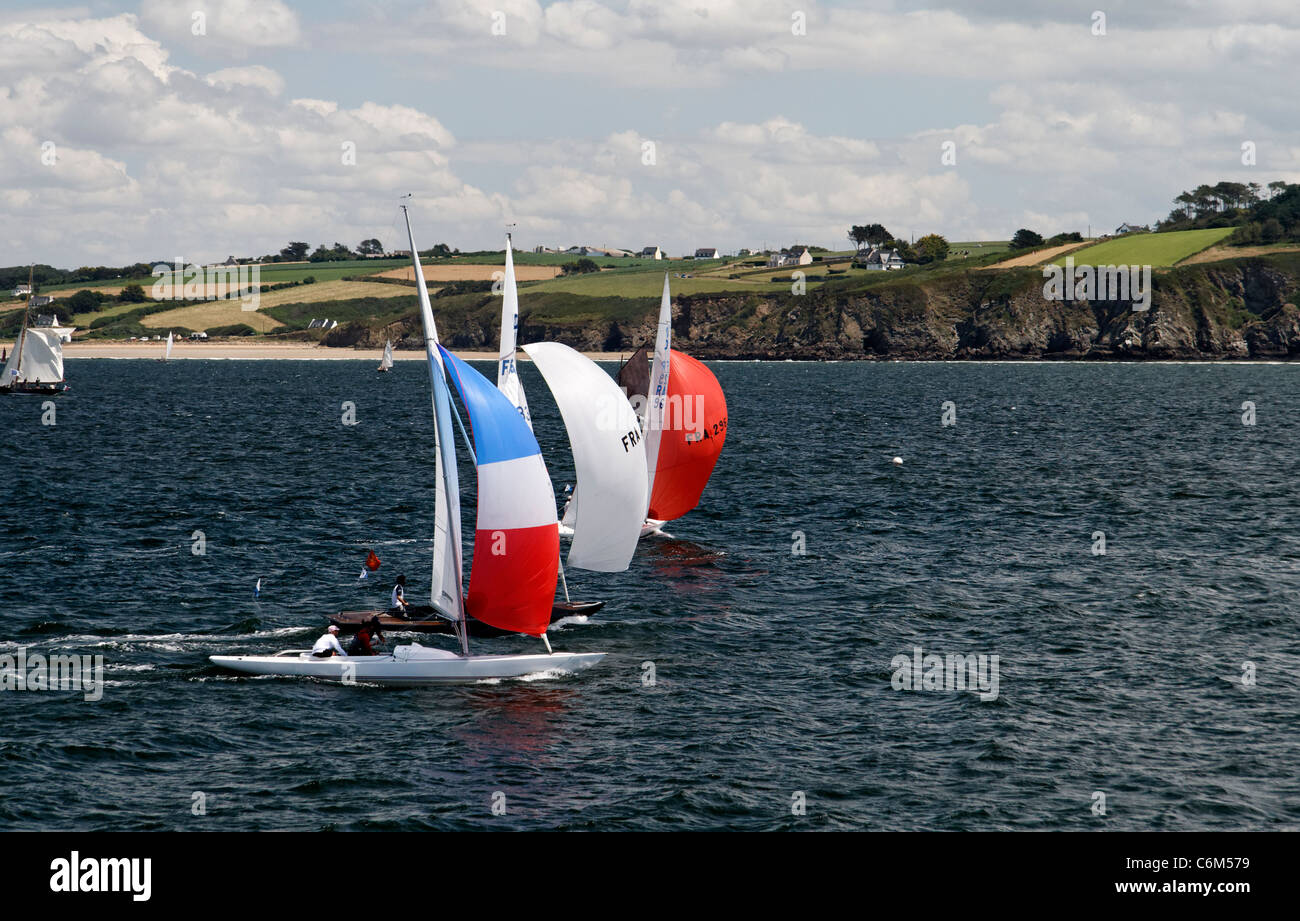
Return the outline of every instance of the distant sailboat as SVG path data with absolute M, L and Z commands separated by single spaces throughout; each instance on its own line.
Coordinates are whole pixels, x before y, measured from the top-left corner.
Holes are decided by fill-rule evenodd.
M 50 395 L 62 393 L 68 389 L 64 374 L 61 335 L 52 329 L 34 328 L 29 324 L 31 299 L 23 313 L 23 324 L 13 350 L 8 356 L 0 376 L 0 394 L 23 394 Z M 29 270 L 29 291 L 33 274 Z
M 431 383 L 435 427 L 435 510 L 431 607 L 456 626 L 461 653 L 412 644 L 395 647 L 392 655 L 316 658 L 309 652 L 290 650 L 271 656 L 211 656 L 213 664 L 251 674 L 306 676 L 335 680 L 396 685 L 444 684 L 517 677 L 553 670 L 574 671 L 596 665 L 604 653 L 554 653 L 546 638 L 557 580 L 559 544 L 553 489 L 536 440 L 513 406 L 489 381 L 441 346 L 407 213 L 408 238 L 413 256 Z M 467 445 L 477 472 L 477 516 L 469 591 L 465 593 L 462 566 L 460 499 L 449 378 L 462 398 L 473 434 L 473 445 Z M 540 637 L 547 645 L 547 654 L 501 655 L 469 655 L 470 617 L 499 629 Z
M 381 360 L 377 370 L 379 372 L 388 372 L 393 366 L 393 357 L 392 344 L 391 340 L 387 340 Z
M 169 333 L 165 344 L 164 353 L 160 360 L 164 362 L 168 361 L 170 359 L 172 352 L 174 340 L 173 332 L 169 330 Z
M 665 276 L 653 358 L 647 370 L 647 350 L 642 346 L 620 370 L 618 378 L 633 405 L 638 406 L 644 430 L 645 459 L 649 481 L 647 510 L 641 536 L 659 532 L 663 524 L 686 514 L 698 505 L 725 442 L 727 426 L 727 402 L 716 377 L 704 364 L 671 347 L 671 299 L 667 274 Z

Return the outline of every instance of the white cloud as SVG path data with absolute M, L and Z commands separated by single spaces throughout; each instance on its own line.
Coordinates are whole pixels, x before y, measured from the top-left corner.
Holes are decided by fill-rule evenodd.
M 139 12 L 145 26 L 171 40 L 183 43 L 191 50 L 213 56 L 243 57 L 258 49 L 291 46 L 300 42 L 302 32 L 297 14 L 280 0 L 142 0 Z

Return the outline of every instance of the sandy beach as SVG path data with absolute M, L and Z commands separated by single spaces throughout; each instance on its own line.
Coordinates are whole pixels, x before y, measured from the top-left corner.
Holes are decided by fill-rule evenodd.
M 174 344 L 171 360 L 267 360 L 271 359 L 306 360 L 373 360 L 377 365 L 383 351 L 377 349 L 328 348 L 309 343 L 238 342 L 234 341 L 200 342 L 178 341 Z M 78 341 L 63 345 L 64 359 L 93 358 L 116 359 L 158 359 L 163 355 L 164 342 L 151 340 L 146 342 Z M 496 352 L 476 351 L 455 351 L 458 357 L 471 361 L 496 361 Z M 394 350 L 394 361 L 423 361 L 426 353 L 419 350 Z M 584 352 L 595 361 L 616 361 L 626 358 L 629 353 Z M 521 362 L 529 359 L 521 351 L 518 356 Z M 12 342 L 3 347 L 11 350 Z

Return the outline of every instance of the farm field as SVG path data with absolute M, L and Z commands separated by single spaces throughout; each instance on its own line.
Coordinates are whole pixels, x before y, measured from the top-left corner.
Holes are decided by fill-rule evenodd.
M 1064 256 L 1069 252 L 1089 246 L 1091 241 L 1086 241 L 1079 243 L 1073 242 L 1046 249 L 1038 249 L 1026 254 L 1018 256 L 987 266 L 979 267 L 986 270 L 1031 266 L 1042 264 Z
M 145 316 L 139 321 L 142 326 L 151 329 L 165 329 L 171 327 L 182 327 L 198 330 L 241 323 L 246 324 L 262 334 L 285 324 L 259 311 L 244 311 L 240 299 L 191 303 L 175 309 Z
M 1264 256 L 1280 253 L 1300 251 L 1300 245 L 1283 243 L 1279 244 L 1252 246 L 1213 246 L 1194 255 L 1183 261 L 1180 265 L 1187 265 L 1220 261 L 1224 260 Z
M 493 280 L 493 272 L 503 272 L 504 252 L 499 263 L 448 263 L 440 262 L 421 266 L 426 282 L 445 282 L 475 280 Z M 560 274 L 560 266 L 515 265 L 515 273 L 518 281 L 550 279 Z M 378 273 L 379 277 L 399 279 L 413 279 L 413 268 L 409 263 L 402 267 Z M 398 288 L 400 293 L 411 293 Z
M 547 281 L 521 286 L 521 297 L 527 292 L 560 292 L 593 297 L 622 297 L 626 298 L 659 297 L 663 288 L 663 275 L 658 272 L 602 272 L 583 275 L 560 277 Z M 673 295 L 734 291 L 760 292 L 774 290 L 775 286 L 769 279 L 774 276 L 788 277 L 791 271 L 789 267 L 732 279 L 721 273 L 686 272 L 690 277 L 684 278 L 678 277 L 678 267 L 674 266 L 669 278 L 670 290 Z M 813 287 L 818 283 L 810 280 L 808 286 Z M 805 266 L 805 271 L 811 270 L 812 266 Z
M 1071 253 L 1077 264 L 1106 265 L 1126 264 L 1149 265 L 1159 268 L 1170 267 L 1219 242 L 1232 233 L 1233 228 L 1214 228 L 1164 233 L 1139 233 L 1110 239 Z M 1064 265 L 1065 255 L 1052 260 L 1053 264 Z

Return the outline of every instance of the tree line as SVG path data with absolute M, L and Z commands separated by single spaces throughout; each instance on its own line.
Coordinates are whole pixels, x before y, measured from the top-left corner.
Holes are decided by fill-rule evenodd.
M 896 238 L 884 225 L 877 223 L 850 226 L 847 237 L 852 241 L 859 252 L 867 245 L 876 246 L 897 251 L 903 262 L 924 264 L 946 260 L 951 246 L 944 237 L 938 234 L 928 234 L 917 239 L 914 244 L 902 239 Z

